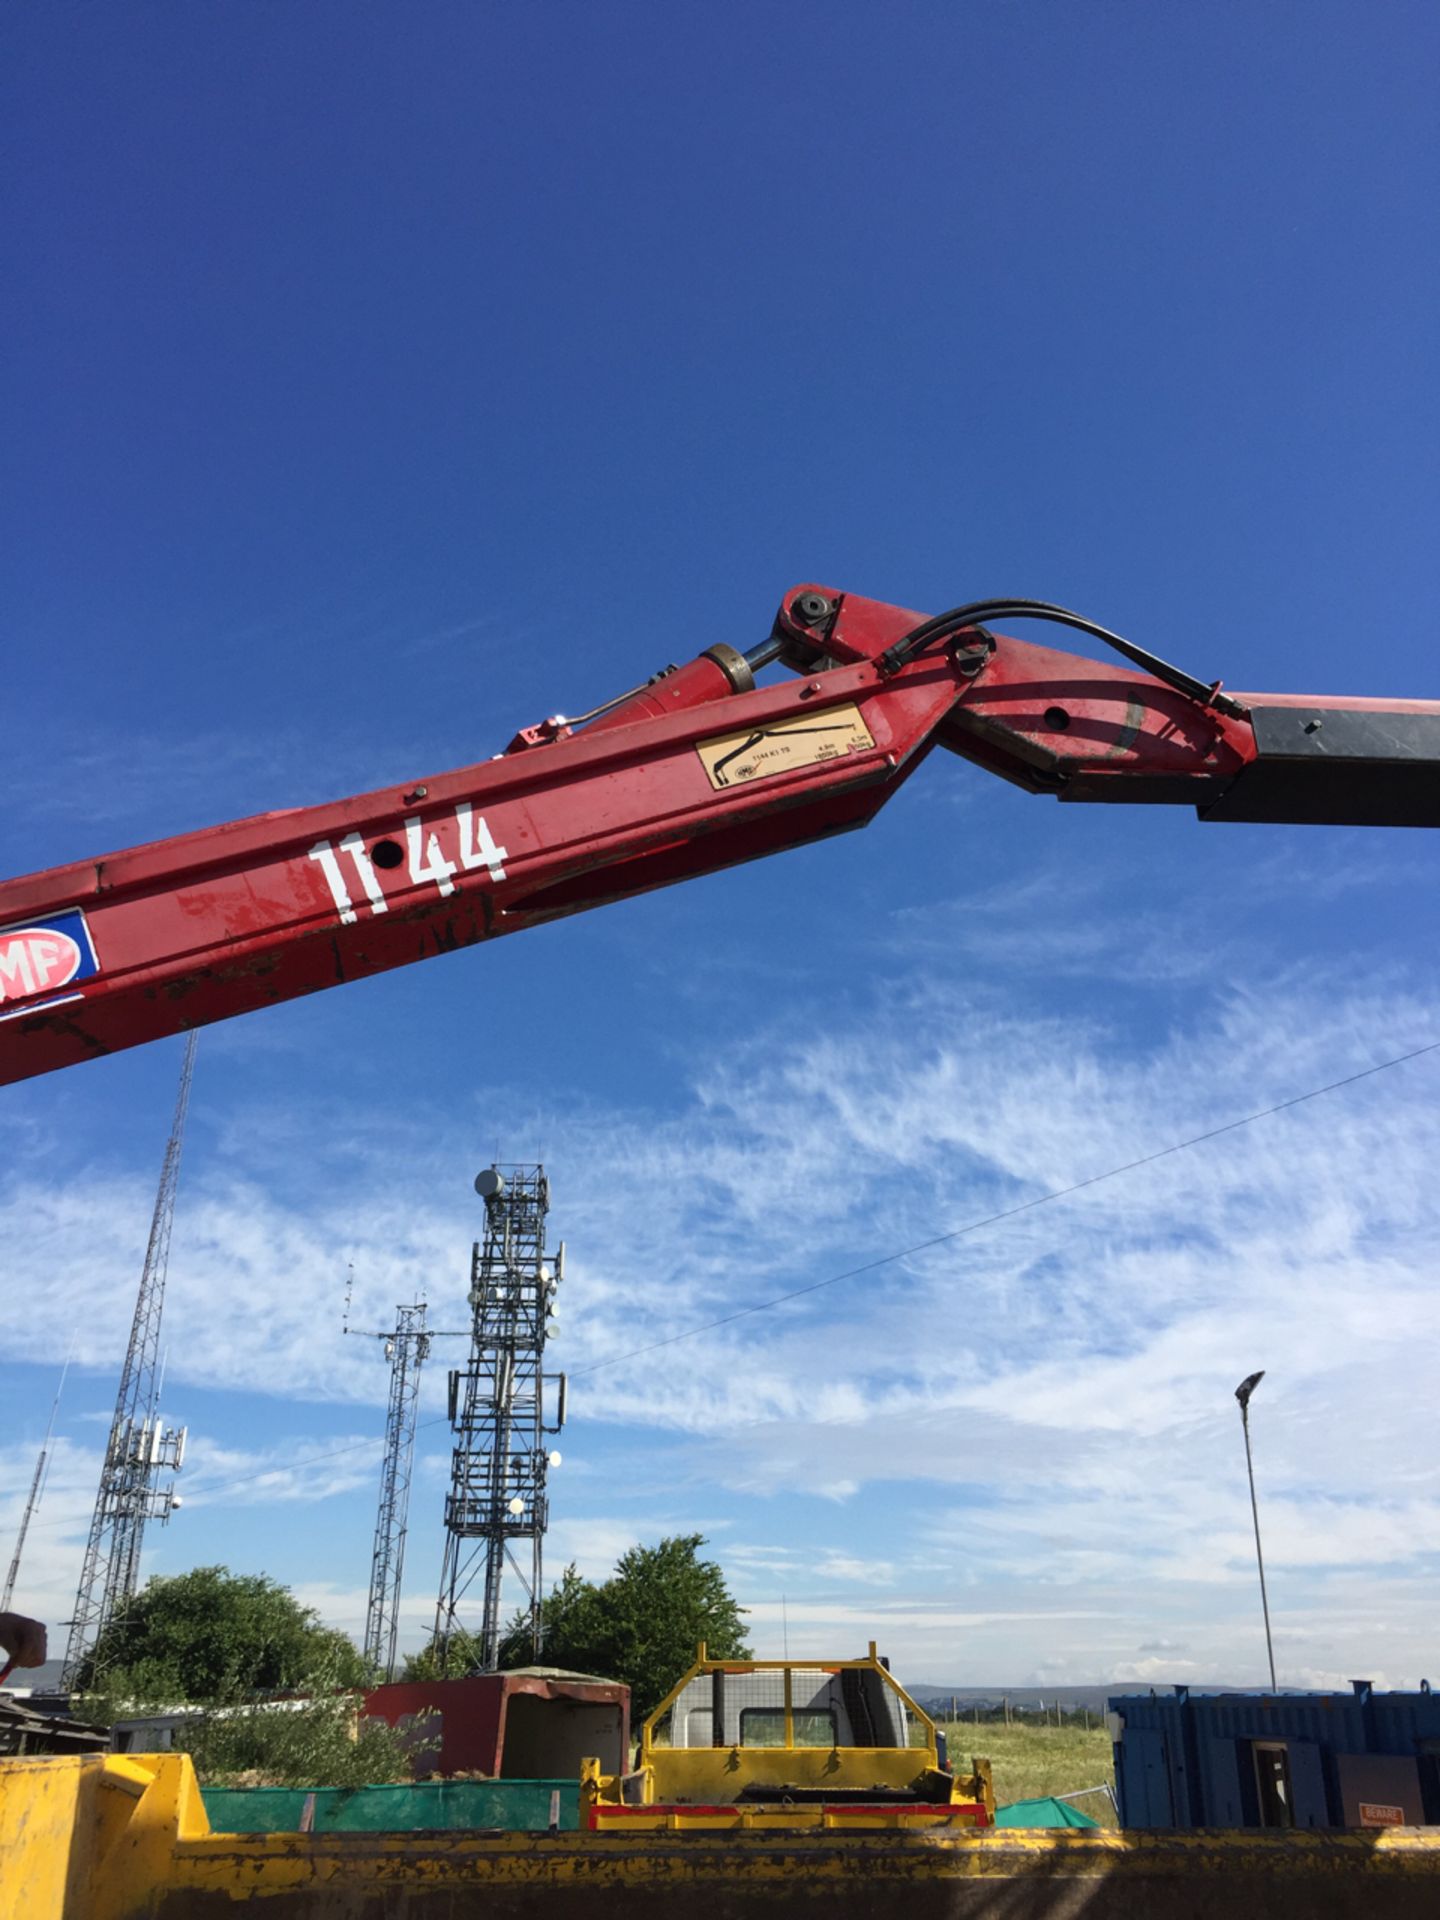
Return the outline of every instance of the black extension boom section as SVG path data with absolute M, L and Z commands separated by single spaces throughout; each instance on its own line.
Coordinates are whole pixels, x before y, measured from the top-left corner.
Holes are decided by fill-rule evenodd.
M 1440 715 L 1405 703 L 1268 704 L 1259 696 L 1247 701 L 1256 747 L 1255 757 L 1219 800 L 1197 810 L 1201 819 L 1234 822 L 1440 827 Z

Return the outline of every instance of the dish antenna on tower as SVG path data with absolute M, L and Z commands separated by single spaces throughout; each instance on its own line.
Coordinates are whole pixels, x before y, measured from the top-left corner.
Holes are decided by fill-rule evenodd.
M 502 1194 L 505 1188 L 505 1181 L 498 1169 L 493 1166 L 481 1171 L 476 1177 L 474 1183 L 475 1191 L 488 1204 Z

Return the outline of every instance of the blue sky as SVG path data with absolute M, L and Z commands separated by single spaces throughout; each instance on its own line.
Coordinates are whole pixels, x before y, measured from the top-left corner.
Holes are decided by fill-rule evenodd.
M 579 710 L 717 641 L 753 645 L 788 585 L 809 578 L 927 610 L 1002 591 L 1061 601 L 1233 689 L 1434 696 L 1437 507 L 1435 10 L 1099 5 L 348 7 L 31 7 L 5 26 L 4 705 L 10 796 L 0 828 L 5 874 L 483 759 L 545 713 Z M 211 1030 L 202 1038 L 172 1257 L 166 1413 L 192 1427 L 183 1514 L 149 1539 L 148 1571 L 217 1560 L 276 1575 L 352 1631 L 362 1623 L 386 1376 L 377 1348 L 339 1333 L 347 1266 L 365 1326 L 423 1285 L 443 1325 L 461 1313 L 479 1164 L 543 1156 L 572 1260 L 555 1359 L 576 1376 L 548 1558 L 600 1575 L 631 1540 L 703 1529 L 751 1613 L 756 1647 L 828 1653 L 880 1639 L 909 1678 L 936 1681 L 1258 1680 L 1264 1671 L 1234 1383 L 1265 1366 L 1253 1413 L 1281 1680 L 1414 1682 L 1430 1668 L 1439 1494 L 1433 1386 L 1440 1054 L 1428 1056 L 1081 1194 L 632 1362 L 631 1348 L 835 1274 L 1436 1040 L 1434 848 L 1419 833 L 1202 827 L 1184 812 L 1057 808 L 937 755 L 868 832 Z M 179 1067 L 171 1042 L 8 1091 L 0 1103 L 0 1552 L 10 1541 L 67 1344 L 76 1343 L 55 1465 L 18 1598 L 54 1621 L 68 1614 Z M 422 1637 L 438 1578 L 447 1435 L 424 1430 L 407 1567 L 406 1641 Z

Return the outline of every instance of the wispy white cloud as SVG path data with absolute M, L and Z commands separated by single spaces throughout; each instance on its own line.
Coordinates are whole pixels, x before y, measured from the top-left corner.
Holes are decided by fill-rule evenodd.
M 747 1499 L 851 1518 L 802 1552 L 817 1632 L 852 1616 L 884 1621 L 934 1679 L 957 1678 L 949 1647 L 1025 1670 L 1067 1661 L 1078 1679 L 1172 1657 L 1137 1648 L 1172 1639 L 1178 1668 L 1213 1677 L 1251 1641 L 1252 1553 L 1233 1385 L 1257 1364 L 1270 1372 L 1253 1410 L 1268 1548 L 1277 1592 L 1305 1598 L 1287 1611 L 1287 1658 L 1308 1673 L 1367 1663 L 1348 1609 L 1358 1568 L 1375 1584 L 1365 1630 L 1401 1673 L 1424 1657 L 1414 1593 L 1440 1521 L 1429 1359 L 1440 1322 L 1431 1273 L 1440 1131 L 1433 1055 L 933 1246 L 920 1244 L 1137 1160 L 1440 1036 L 1440 1017 L 1406 982 L 1284 979 L 1179 1004 L 1168 1026 L 1141 1034 L 1102 1012 L 1064 1021 L 935 984 L 702 1056 L 686 1103 L 665 1113 L 594 1103 L 539 1109 L 513 1089 L 482 1089 L 475 1106 L 505 1104 L 514 1137 L 545 1134 L 559 1230 L 572 1242 L 555 1364 L 567 1366 L 581 1429 L 635 1464 L 624 1507 L 557 1516 L 548 1562 L 602 1575 L 625 1545 Z M 188 1181 L 172 1256 L 170 1398 L 189 1385 L 379 1408 L 387 1377 L 376 1343 L 339 1334 L 339 1297 L 354 1264 L 354 1325 L 383 1328 L 396 1301 L 429 1290 L 437 1323 L 458 1325 L 473 1204 L 467 1197 L 469 1111 L 440 1143 L 418 1122 L 345 1110 L 314 1093 L 281 1111 L 234 1111 L 215 1160 Z M 0 1197 L 0 1266 L 18 1273 L 43 1258 L 83 1368 L 107 1365 L 122 1343 L 150 1206 L 149 1181 L 119 1173 L 43 1179 L 22 1156 Z M 231 1451 L 250 1498 L 291 1501 L 362 1488 L 374 1469 L 364 1450 L 300 1484 L 277 1453 Z M 762 1623 L 797 1565 L 751 1523 L 735 1534 L 734 1563 Z M 811 1282 L 868 1266 L 832 1287 L 629 1360 L 629 1351 Z M 1113 1621 L 1039 1636 L 1019 1598 L 1040 1589 L 1070 1617 Z M 12 1355 L 51 1361 L 57 1340 L 48 1320 L 8 1329 Z M 431 1366 L 423 1417 L 441 1411 L 444 1364 Z M 419 1479 L 443 1481 L 444 1452 L 427 1444 Z M 901 1532 L 885 1540 L 872 1492 Z
M 224 1508 L 317 1503 L 362 1487 L 373 1489 L 383 1436 L 374 1432 L 338 1436 L 319 1445 L 310 1437 L 274 1442 L 264 1449 L 253 1450 L 220 1444 L 201 1432 L 190 1436 L 183 1488 L 186 1504 L 197 1507 L 217 1504 Z

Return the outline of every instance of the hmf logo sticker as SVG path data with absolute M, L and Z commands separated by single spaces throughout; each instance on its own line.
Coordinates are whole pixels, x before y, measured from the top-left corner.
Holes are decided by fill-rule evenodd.
M 96 975 L 98 963 L 82 911 L 76 910 L 0 930 L 0 1019 L 22 1010 L 13 1003 L 28 1002 L 22 1011 L 80 997 L 79 993 L 61 993 L 56 991 Z M 35 1003 L 35 995 L 48 996 Z

